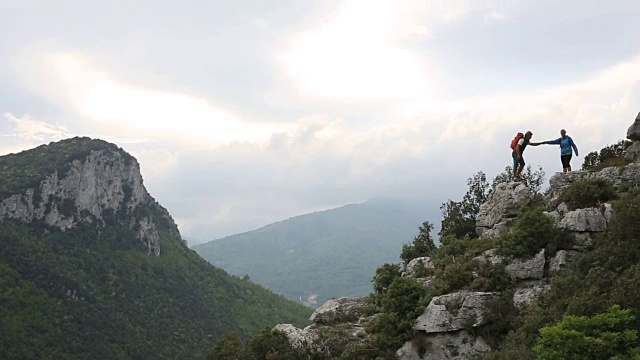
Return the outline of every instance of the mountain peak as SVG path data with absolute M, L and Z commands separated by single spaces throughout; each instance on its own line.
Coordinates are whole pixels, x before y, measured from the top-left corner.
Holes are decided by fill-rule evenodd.
M 168 231 L 178 235 L 177 227 L 166 210 L 160 207 L 148 193 L 144 186 L 138 163 L 131 155 L 114 144 L 102 140 L 85 137 L 75 137 L 14 154 L 0 157 L 0 169 L 2 169 L 0 192 L 0 220 L 13 219 L 27 223 L 40 222 L 63 231 L 76 226 L 82 222 L 102 227 L 115 222 L 126 222 L 128 227 L 136 232 L 138 239 L 144 243 L 149 254 L 160 255 L 159 237 L 156 224 L 160 221 L 169 225 Z

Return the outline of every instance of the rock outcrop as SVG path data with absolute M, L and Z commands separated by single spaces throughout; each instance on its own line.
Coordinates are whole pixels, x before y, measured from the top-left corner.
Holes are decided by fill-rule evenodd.
M 532 201 L 532 195 L 530 190 L 524 183 L 518 182 L 511 182 L 509 183 L 502 183 L 498 184 L 489 196 L 488 200 L 480 206 L 480 210 L 476 218 L 476 232 L 482 237 L 493 237 L 508 229 L 508 224 L 509 220 L 517 217 L 524 207 Z
M 402 274 L 403 277 L 411 277 L 416 278 L 422 272 L 432 270 L 434 269 L 434 265 L 429 257 L 420 257 L 410 261 L 406 266 Z
M 633 141 L 629 148 L 627 148 L 625 156 L 628 160 L 635 161 L 640 160 L 640 112 L 634 122 L 628 129 L 627 134 L 627 139 Z
M 353 298 L 343 297 L 341 298 L 329 300 L 313 312 L 310 318 L 310 320 L 317 324 L 330 324 L 352 322 L 358 321 L 364 314 L 366 306 L 366 298 Z
M 414 327 L 417 330 L 427 333 L 440 333 L 451 332 L 473 327 L 477 327 L 485 324 L 485 320 L 483 317 L 484 305 L 489 301 L 495 297 L 496 293 L 478 292 L 458 292 L 435 297 L 431 301 L 425 310 L 423 314 L 419 316 Z
M 396 355 L 400 360 L 440 360 L 463 359 L 472 359 L 492 349 L 482 337 L 475 336 L 464 330 L 443 334 L 419 334 L 414 340 L 406 342 L 397 352 Z
M 144 205 L 156 206 L 155 202 L 144 187 L 138 161 L 115 150 L 98 150 L 89 152 L 86 157 L 72 161 L 69 170 L 64 173 L 55 172 L 47 176 L 36 187 L 0 200 L 0 221 L 4 219 L 13 219 L 28 223 L 40 221 L 49 226 L 67 230 L 82 222 L 87 222 L 99 227 L 104 226 L 120 214 L 129 227 L 137 231 L 139 240 L 145 244 L 149 254 L 160 255 L 159 235 L 155 224 L 155 220 L 147 214 L 134 217 L 137 209 Z M 170 222 L 177 235 L 177 228 L 167 212 L 162 209 L 164 219 Z

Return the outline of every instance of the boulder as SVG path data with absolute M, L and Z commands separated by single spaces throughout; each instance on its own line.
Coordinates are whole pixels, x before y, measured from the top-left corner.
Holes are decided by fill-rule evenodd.
M 280 331 L 285 333 L 291 345 L 296 348 L 310 348 L 315 340 L 317 339 L 317 334 L 309 327 L 304 329 L 300 329 L 290 324 L 277 324 L 273 330 Z
M 627 133 L 627 137 L 629 140 L 636 141 L 640 141 L 640 113 L 639 113 L 634 122 L 628 129 Z
M 496 249 L 490 249 L 485 251 L 480 255 L 473 258 L 472 261 L 478 262 L 480 264 L 487 264 L 494 265 L 502 262 L 504 259 L 503 257 L 496 254 Z
M 549 269 L 550 273 L 561 271 L 566 269 L 574 259 L 576 255 L 581 253 L 579 251 L 565 250 L 559 250 L 554 257 L 550 259 L 549 264 Z
M 592 233 L 586 232 L 576 232 L 572 234 L 573 236 L 573 241 L 569 247 L 562 250 L 568 250 L 585 251 L 589 250 L 593 248 L 594 242 L 592 235 Z
M 502 183 L 498 184 L 485 203 L 481 205 L 478 215 L 476 217 L 476 226 L 480 228 L 480 233 L 484 229 L 490 229 L 495 225 L 499 223 L 504 219 L 512 218 L 517 216 L 521 212 L 522 208 L 530 203 L 532 199 L 532 195 L 529 188 L 523 183 L 519 182 L 511 182 L 509 183 Z
M 491 228 L 487 229 L 482 228 L 480 238 L 483 239 L 490 238 L 494 238 L 502 234 L 503 233 L 508 232 L 509 228 L 508 226 L 508 222 L 506 219 L 495 225 Z
M 420 270 L 434 270 L 434 265 L 429 257 L 420 257 L 412 260 L 407 264 L 403 273 L 402 274 L 403 277 L 414 277 L 418 274 L 419 275 Z
M 492 349 L 482 337 L 477 337 L 472 335 L 466 331 L 461 331 L 447 333 L 425 334 L 421 333 L 414 339 L 405 343 L 396 353 L 397 360 L 439 360 L 462 359 L 473 359 Z
M 470 327 L 475 327 L 484 325 L 486 321 L 483 317 L 485 303 L 496 297 L 496 293 L 480 292 L 464 292 L 451 293 L 433 298 L 423 313 L 418 318 L 414 329 L 431 333 L 449 332 L 461 330 Z
M 553 220 L 555 225 L 557 226 L 560 222 L 562 220 L 562 216 L 560 212 L 557 210 L 556 210 L 549 212 L 546 211 L 543 213 Z
M 579 209 L 568 212 L 560 222 L 559 227 L 570 231 L 583 232 L 602 232 L 606 230 L 607 226 L 607 222 L 605 216 L 596 208 L 586 208 L 584 209 Z
M 539 296 L 543 294 L 549 290 L 550 286 L 546 284 L 534 284 L 533 286 L 518 289 L 514 292 L 513 299 L 513 303 L 517 308 L 521 308 L 525 307 L 529 305 Z
M 626 150 L 625 158 L 631 161 L 639 161 L 640 159 L 640 142 L 636 141 L 637 142 L 632 143 Z
M 541 279 L 544 277 L 545 257 L 545 251 L 543 248 L 537 255 L 529 259 L 516 259 L 514 260 L 506 266 L 506 271 L 516 280 Z
M 367 303 L 365 297 L 355 298 L 342 297 L 337 299 L 330 299 L 312 313 L 310 320 L 317 324 L 330 324 L 350 322 L 355 322 L 364 314 Z

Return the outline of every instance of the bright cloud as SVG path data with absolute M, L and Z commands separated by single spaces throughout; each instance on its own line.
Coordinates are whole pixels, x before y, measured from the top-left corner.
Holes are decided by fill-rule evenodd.
M 10 123 L 16 132 L 15 135 L 26 140 L 33 141 L 39 141 L 44 142 L 57 141 L 72 136 L 64 126 L 52 124 L 42 121 L 35 120 L 28 115 L 21 117 L 17 117 L 10 113 L 4 113 L 3 118 Z
M 113 124 L 111 136 L 144 132 L 181 134 L 205 142 L 216 144 L 223 144 L 235 141 L 261 142 L 266 140 L 274 131 L 286 129 L 281 126 L 251 123 L 244 121 L 234 114 L 204 99 L 179 93 L 157 90 L 129 84 L 125 81 L 119 80 L 116 75 L 99 69 L 96 64 L 81 55 L 70 53 L 45 56 L 44 67 L 37 70 L 47 79 L 56 84 L 56 88 L 63 91 L 47 91 L 46 96 L 63 101 L 75 111 L 78 116 L 100 123 Z

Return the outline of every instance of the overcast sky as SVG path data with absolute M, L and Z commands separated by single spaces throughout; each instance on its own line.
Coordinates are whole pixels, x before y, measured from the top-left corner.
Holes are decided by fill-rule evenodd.
M 206 240 L 248 230 L 299 214 L 362 201 L 379 196 L 416 199 L 436 209 L 448 198 L 459 199 L 466 189 L 465 178 L 482 169 L 492 177 L 511 162 L 509 144 L 517 131 L 533 130 L 535 140 L 555 139 L 565 127 L 582 152 L 571 164 L 579 169 L 584 154 L 623 138 L 640 109 L 640 0 L 490 1 L 430 0 L 288 0 L 188 1 L 0 0 L 0 154 L 15 152 L 79 134 L 114 142 L 138 158 L 148 191 L 175 217 L 183 236 Z M 529 148 L 524 159 L 531 165 L 542 165 L 549 175 L 561 169 L 557 146 Z

